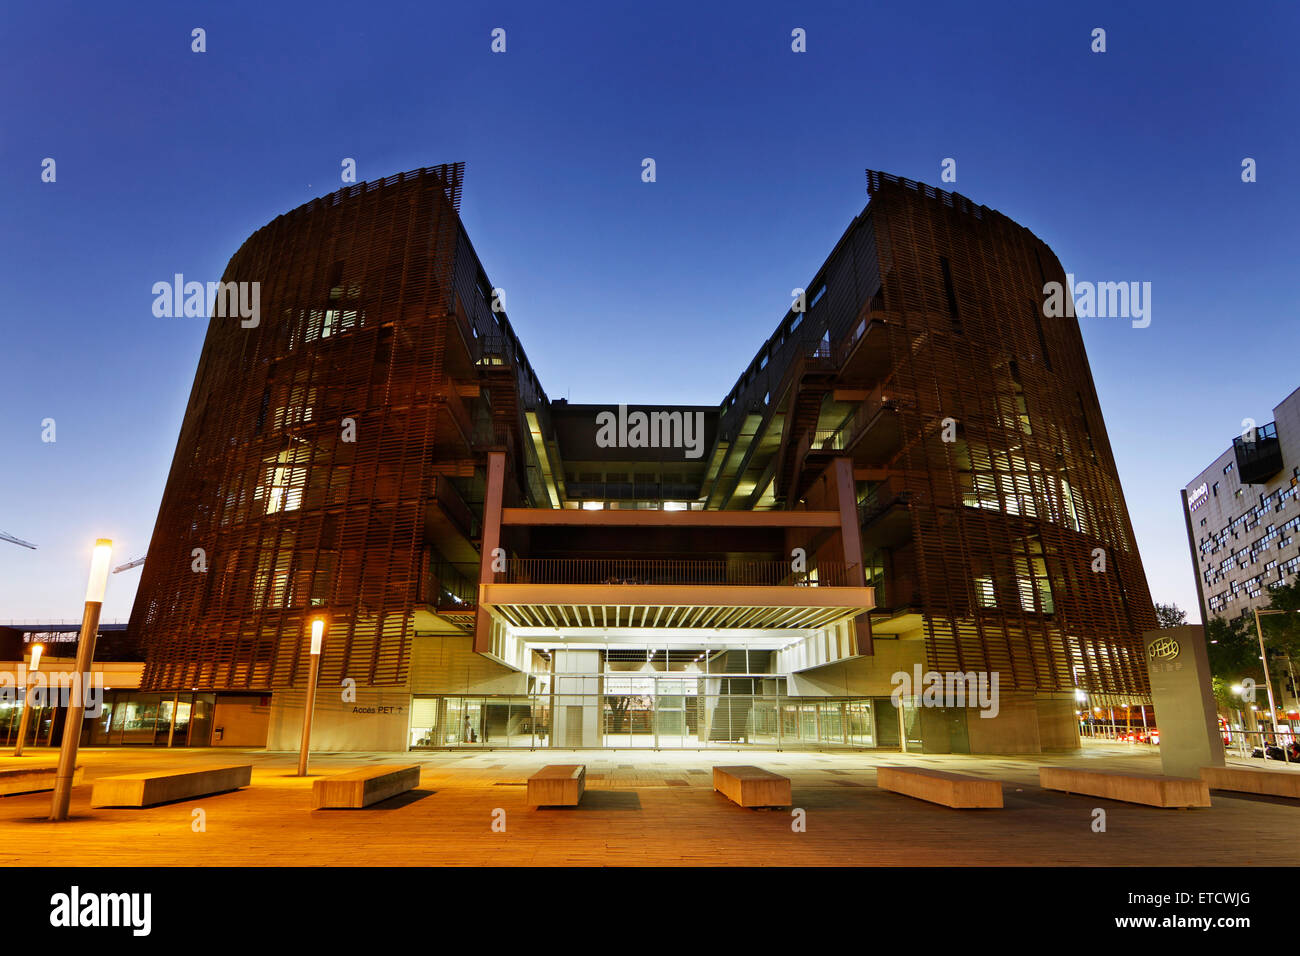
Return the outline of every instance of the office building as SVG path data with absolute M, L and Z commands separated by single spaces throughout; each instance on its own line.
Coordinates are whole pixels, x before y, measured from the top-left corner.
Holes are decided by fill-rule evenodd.
M 1077 699 L 1106 705 L 1150 701 L 1139 636 L 1156 621 L 1076 318 L 1043 316 L 1044 285 L 1066 279 L 1056 255 L 1026 228 L 957 194 L 869 171 L 870 200 L 717 406 L 578 404 L 548 399 L 458 216 L 462 166 L 446 164 L 348 188 L 284 214 L 252 235 L 232 258 L 222 281 L 260 283 L 259 322 L 211 320 L 130 624 L 147 649 L 144 690 L 268 695 L 268 747 L 294 749 L 301 728 L 311 619 L 327 621 L 313 744 L 320 749 L 394 750 L 431 747 L 912 748 L 935 752 L 1036 752 L 1077 746 Z M 933 672 L 969 677 L 970 698 L 928 700 L 918 686 L 891 698 L 901 679 Z M 996 680 L 996 704 L 971 699 Z

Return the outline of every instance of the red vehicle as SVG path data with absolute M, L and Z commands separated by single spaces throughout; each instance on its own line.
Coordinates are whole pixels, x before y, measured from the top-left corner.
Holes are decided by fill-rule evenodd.
M 1118 740 L 1125 742 L 1146 743 L 1155 744 L 1159 744 L 1159 735 L 1157 730 L 1152 729 L 1148 731 L 1137 731 L 1129 733 L 1120 734 Z

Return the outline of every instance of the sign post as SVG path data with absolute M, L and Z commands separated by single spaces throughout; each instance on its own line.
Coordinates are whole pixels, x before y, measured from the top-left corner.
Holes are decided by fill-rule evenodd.
M 1224 747 L 1218 724 L 1217 711 L 1211 688 L 1211 678 L 1203 627 L 1198 624 L 1146 631 L 1143 635 L 1144 656 L 1149 675 L 1160 740 L 1159 746 L 1163 772 L 1169 776 L 1199 779 L 1202 767 L 1221 767 L 1225 765 Z

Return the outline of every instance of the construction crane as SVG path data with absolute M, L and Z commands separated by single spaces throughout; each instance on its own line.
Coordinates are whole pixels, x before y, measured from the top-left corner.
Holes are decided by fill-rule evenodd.
M 0 540 L 4 540 L 33 550 L 38 549 L 36 545 L 11 535 L 3 531 L 0 531 Z
M 146 555 L 113 569 L 114 574 L 130 569 L 143 564 L 145 562 L 147 555 Z

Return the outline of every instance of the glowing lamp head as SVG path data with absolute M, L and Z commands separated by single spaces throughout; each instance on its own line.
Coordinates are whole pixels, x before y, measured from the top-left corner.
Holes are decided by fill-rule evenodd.
M 325 623 L 324 618 L 316 618 L 311 621 L 311 654 L 318 655 L 321 653 L 323 634 Z
M 40 660 L 43 653 L 43 645 L 37 644 L 31 646 L 30 655 L 30 670 L 35 671 L 39 669 Z
M 102 603 L 104 596 L 111 562 L 112 542 L 108 539 L 98 539 L 94 547 L 89 580 L 86 595 L 86 602 Z

